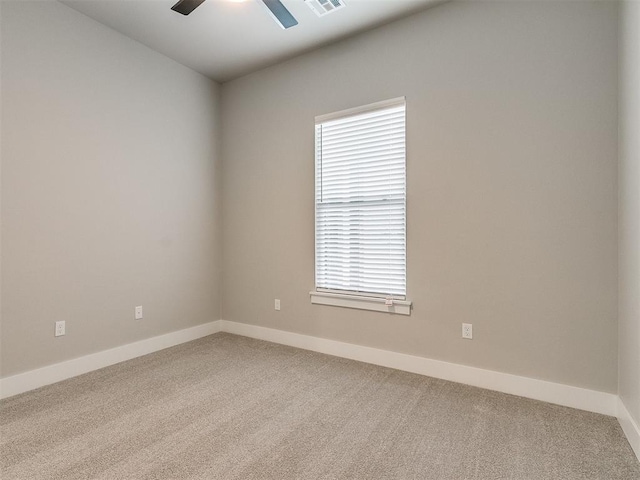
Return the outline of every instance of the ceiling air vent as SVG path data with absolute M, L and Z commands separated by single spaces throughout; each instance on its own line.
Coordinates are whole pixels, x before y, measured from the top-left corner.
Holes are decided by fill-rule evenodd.
M 317 15 L 321 17 L 329 13 L 331 13 L 344 7 L 346 2 L 343 0 L 305 0 L 305 2 Z

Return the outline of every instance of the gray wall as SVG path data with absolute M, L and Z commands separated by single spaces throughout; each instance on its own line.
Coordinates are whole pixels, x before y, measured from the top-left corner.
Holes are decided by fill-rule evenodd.
M 610 2 L 453 2 L 223 85 L 223 318 L 610 392 L 617 392 L 617 4 Z M 308 293 L 314 286 L 313 116 L 403 95 L 408 99 L 408 294 L 415 307 L 411 317 L 311 305 Z M 474 340 L 461 340 L 461 322 L 474 323 Z M 282 299 L 282 311 L 274 311 L 273 298 Z
M 54 2 L 2 2 L 2 370 L 2 377 L 220 318 L 220 158 L 217 151 L 219 86 L 204 77 L 58 3 Z M 67 321 L 67 336 L 54 339 L 54 321 Z M 133 320 L 134 306 L 144 305 L 145 320 Z
M 620 19 L 620 138 L 619 151 L 620 155 L 619 178 L 619 394 L 629 412 L 638 424 L 640 424 L 640 88 L 640 2 L 625 2 L 621 4 Z

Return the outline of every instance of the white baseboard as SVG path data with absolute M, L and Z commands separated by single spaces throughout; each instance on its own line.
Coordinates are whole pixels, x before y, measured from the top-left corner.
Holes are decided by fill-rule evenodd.
M 640 428 L 628 411 L 624 403 L 621 398 L 618 398 L 618 420 L 629 442 L 639 461 L 640 461 Z
M 221 331 L 286 345 L 387 367 L 511 394 L 616 417 L 618 409 L 618 395 L 541 380 L 467 366 L 337 341 L 247 324 L 222 320 Z
M 588 411 L 617 417 L 636 455 L 640 461 L 640 429 L 619 397 L 613 394 L 478 368 L 326 339 L 269 328 L 223 320 L 213 322 L 158 336 L 12 376 L 0 379 L 0 398 L 5 398 L 173 346 L 220 332 L 225 332 L 318 352 L 479 387 Z
M 341 357 L 452 381 L 607 415 L 620 417 L 620 409 L 617 395 L 525 377 L 368 347 L 258 326 L 222 320 L 213 322 L 155 337 L 8 377 L 0 379 L 0 398 L 8 397 L 124 361 L 219 332 L 226 332 Z M 627 412 L 627 425 L 624 432 L 637 430 Z
M 173 332 L 132 343 L 99 352 L 8 377 L 0 379 L 0 398 L 5 398 L 102 368 L 196 339 L 219 332 L 221 327 L 221 320 L 216 321 Z

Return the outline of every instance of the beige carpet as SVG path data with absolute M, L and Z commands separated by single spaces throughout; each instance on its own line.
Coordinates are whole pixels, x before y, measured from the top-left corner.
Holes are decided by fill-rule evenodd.
M 366 364 L 226 334 L 218 334 L 1 401 L 0 406 L 1 479 L 441 479 L 445 480 L 466 479 L 640 479 L 640 467 L 615 418 L 603 416 Z

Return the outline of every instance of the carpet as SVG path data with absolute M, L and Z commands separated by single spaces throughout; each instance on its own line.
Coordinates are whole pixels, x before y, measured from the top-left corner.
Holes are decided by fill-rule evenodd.
M 640 480 L 640 466 L 615 418 L 243 337 L 220 333 L 0 401 L 0 474 L 1 479 L 109 479 L 491 479 L 561 480 L 566 479 Z

